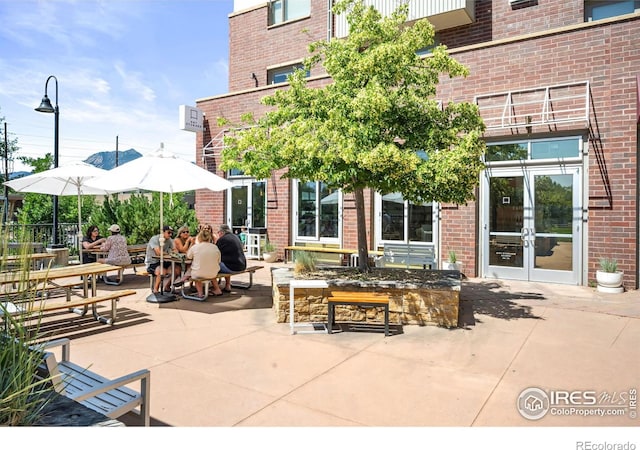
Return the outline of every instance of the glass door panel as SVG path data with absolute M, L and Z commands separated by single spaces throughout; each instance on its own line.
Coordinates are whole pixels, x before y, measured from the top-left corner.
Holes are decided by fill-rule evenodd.
M 524 263 L 525 259 L 525 250 L 523 236 L 525 213 L 525 176 L 515 176 L 493 177 L 489 178 L 489 236 L 488 249 L 489 265 L 494 276 L 499 277 L 522 279 L 526 276 Z
M 231 224 L 232 228 L 235 233 L 240 233 L 241 227 L 245 227 L 247 225 L 248 211 L 248 201 L 247 203 L 248 190 L 247 186 L 235 186 L 231 188 L 231 200 L 230 204 Z
M 539 174 L 533 173 L 534 204 L 535 218 L 534 226 L 530 234 L 535 251 L 533 252 L 530 279 L 538 281 L 555 281 L 564 280 L 577 282 L 576 257 L 578 249 L 575 243 L 574 233 L 579 229 L 580 223 L 581 210 L 577 207 L 579 201 L 578 190 L 578 178 L 576 173 Z
M 484 275 L 489 277 L 535 281 L 548 281 L 571 284 L 578 284 L 581 213 L 579 169 L 551 168 L 524 168 L 496 170 L 486 178 L 484 195 L 486 207 L 484 218 L 485 223 L 483 269 Z

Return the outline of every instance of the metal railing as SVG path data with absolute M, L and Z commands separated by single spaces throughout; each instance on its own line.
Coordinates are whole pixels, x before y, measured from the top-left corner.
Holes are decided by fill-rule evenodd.
M 52 238 L 53 224 L 24 224 L 10 223 L 3 225 L 3 229 L 6 233 L 8 240 L 12 242 L 28 242 L 41 243 L 45 247 L 50 247 L 53 245 Z M 82 233 L 79 232 L 77 223 L 58 223 L 58 236 L 60 241 L 58 244 L 68 248 L 70 255 L 79 255 L 79 242 Z

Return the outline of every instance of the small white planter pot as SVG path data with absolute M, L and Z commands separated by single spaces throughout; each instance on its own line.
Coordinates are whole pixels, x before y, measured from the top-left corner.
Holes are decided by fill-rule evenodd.
M 462 271 L 462 264 L 461 262 L 457 262 L 453 263 L 448 261 L 443 261 L 443 270 L 451 270 Z
M 271 263 L 275 262 L 277 259 L 277 253 L 275 252 L 271 253 L 262 253 L 262 255 L 264 262 Z
M 619 293 L 624 292 L 624 288 L 622 287 L 623 273 L 622 271 L 612 272 L 596 271 L 597 290 L 600 292 L 611 293 Z

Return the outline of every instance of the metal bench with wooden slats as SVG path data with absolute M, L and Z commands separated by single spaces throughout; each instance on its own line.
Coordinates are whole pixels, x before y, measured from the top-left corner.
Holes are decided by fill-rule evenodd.
M 42 379 L 51 379 L 56 392 L 74 400 L 93 410 L 98 412 L 110 418 L 115 419 L 131 411 L 137 412 L 140 416 L 144 426 L 150 426 L 150 411 L 149 407 L 150 391 L 150 371 L 146 369 L 140 370 L 111 380 L 97 374 L 70 361 L 70 341 L 66 338 L 62 338 L 33 347 L 39 350 L 43 350 L 43 362 L 38 369 L 38 376 Z M 59 346 L 63 347 L 61 361 L 57 361 L 56 356 L 48 349 Z M 126 386 L 140 380 L 140 391 L 138 392 Z
M 292 257 L 294 251 L 302 251 L 314 253 L 336 254 L 340 254 L 343 258 L 358 253 L 358 249 L 349 249 L 333 247 L 305 246 L 292 246 L 288 246 L 284 247 L 285 255 L 285 262 L 289 261 Z
M 436 268 L 436 259 L 435 248 L 433 244 L 424 244 L 420 245 L 410 244 L 385 244 L 382 258 L 378 260 L 382 267 L 403 267 L 410 268 L 411 266 L 426 269 L 428 265 L 430 269 Z
M 383 293 L 369 292 L 345 291 L 331 291 L 327 298 L 328 302 L 328 321 L 327 328 L 328 334 L 332 334 L 332 329 L 335 324 L 335 305 L 352 305 L 364 307 L 384 307 L 384 326 L 385 336 L 389 336 L 389 296 Z

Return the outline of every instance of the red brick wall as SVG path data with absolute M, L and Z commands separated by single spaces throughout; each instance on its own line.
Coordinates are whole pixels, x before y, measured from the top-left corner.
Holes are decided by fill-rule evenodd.
M 475 22 L 471 24 L 441 31 L 437 33 L 438 41 L 451 49 L 462 46 L 499 40 L 552 29 L 568 25 L 578 24 L 584 22 L 584 0 L 569 0 L 557 1 L 539 0 L 522 7 L 512 7 L 507 0 L 475 0 Z
M 592 108 L 591 120 L 594 132 L 601 137 L 589 144 L 588 226 L 589 268 L 588 280 L 594 280 L 600 257 L 608 256 L 618 258 L 620 269 L 625 271 L 625 286 L 637 288 L 636 250 L 637 212 L 636 206 L 637 162 L 638 143 L 636 133 L 635 101 L 636 89 L 635 75 L 640 73 L 640 36 L 637 19 L 605 26 L 599 26 L 470 51 L 451 52 L 453 56 L 470 69 L 471 75 L 465 80 L 443 79 L 438 91 L 438 98 L 470 101 L 477 95 L 588 80 L 591 84 Z M 443 216 L 442 251 L 459 239 L 447 231 L 449 209 Z M 533 134 L 540 136 L 550 131 L 548 127 L 534 127 Z M 574 123 L 576 134 L 587 133 Z
M 276 26 L 267 27 L 268 9 L 265 1 L 265 6 L 231 16 L 229 20 L 229 33 L 230 37 L 229 56 L 229 92 L 255 88 L 255 82 L 251 77 L 252 72 L 256 74 L 259 88 L 267 84 L 267 67 L 282 65 L 300 61 L 309 54 L 307 48 L 310 43 L 327 39 L 327 1 L 312 1 L 310 17 Z M 311 72 L 312 76 L 324 73 L 323 69 L 319 68 Z
M 452 50 L 452 55 L 471 70 L 466 80 L 443 80 L 438 90 L 438 99 L 470 102 L 477 95 L 588 80 L 591 84 L 593 133 L 598 137 L 589 144 L 589 183 L 587 196 L 588 220 L 588 280 L 593 280 L 600 256 L 616 257 L 624 274 L 627 288 L 637 288 L 636 196 L 638 147 L 635 102 L 635 77 L 640 71 L 640 35 L 637 31 L 639 20 L 634 20 L 575 29 L 530 39 L 467 50 Z M 264 87 L 267 66 L 298 60 L 306 56 L 307 43 L 326 37 L 326 1 L 313 1 L 311 18 L 266 30 L 266 8 L 260 8 L 230 17 L 230 67 L 229 90 L 236 93 L 197 103 L 205 112 L 205 133 L 199 134 L 196 153 L 199 160 L 202 146 L 220 131 L 215 122 L 215 117 L 222 116 L 236 122 L 242 112 L 255 111 L 257 117 L 265 111 L 258 100 L 272 90 Z M 506 1 L 477 0 L 475 24 L 438 33 L 440 40 L 451 48 L 526 34 L 583 22 L 583 4 L 581 0 L 539 1 L 533 6 L 513 10 Z M 477 274 L 478 215 L 475 201 L 463 206 L 443 205 L 441 216 L 441 258 L 451 249 L 455 250 L 468 276 Z M 288 181 L 276 178 L 268 187 L 269 208 L 267 212 L 270 238 L 283 245 L 290 243 L 290 202 Z M 218 193 L 198 192 L 196 197 L 198 216 L 214 222 L 223 220 L 224 196 Z M 344 213 L 343 246 L 356 247 L 355 211 L 347 194 Z M 556 130 L 534 126 L 532 137 L 547 136 Z M 258 76 L 261 88 L 255 91 L 252 71 Z M 369 194 L 367 200 L 370 231 L 372 206 Z M 587 131 L 574 124 L 574 133 L 586 135 Z M 302 28 L 311 29 L 310 37 L 298 33 Z

